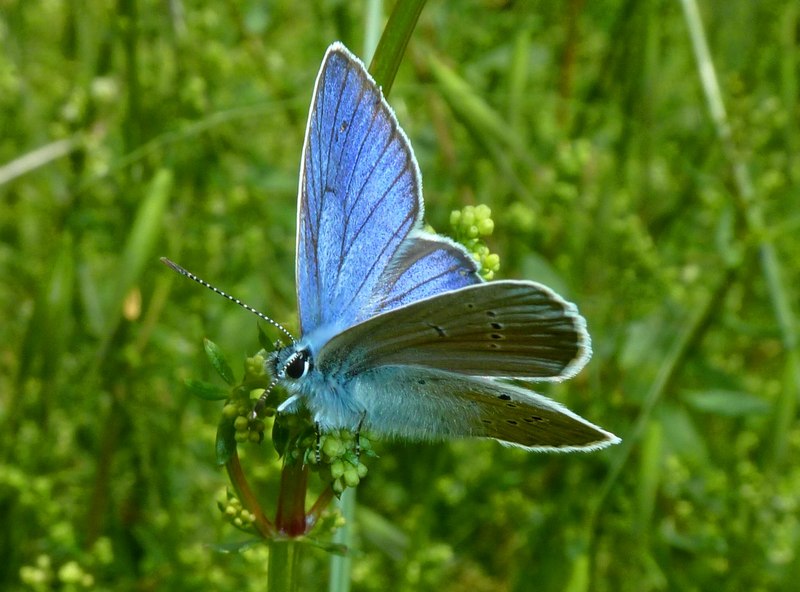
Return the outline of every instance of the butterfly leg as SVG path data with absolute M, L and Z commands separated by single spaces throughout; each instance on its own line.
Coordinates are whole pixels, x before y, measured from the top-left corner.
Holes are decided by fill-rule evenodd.
M 366 417 L 366 409 L 362 413 L 361 418 L 358 424 L 355 435 L 355 450 L 357 465 L 360 458 L 361 449 L 360 444 L 360 435 L 363 424 Z
M 321 441 L 320 426 L 319 422 L 315 422 L 315 434 L 316 438 L 315 443 L 315 459 L 318 466 L 321 462 Z

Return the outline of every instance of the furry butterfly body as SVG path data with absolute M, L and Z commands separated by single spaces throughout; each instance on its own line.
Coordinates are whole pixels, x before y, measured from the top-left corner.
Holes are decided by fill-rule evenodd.
M 525 281 L 482 282 L 474 259 L 458 243 L 421 231 L 423 204 L 419 171 L 411 146 L 380 90 L 361 62 L 342 45 L 336 42 L 327 49 L 315 86 L 302 155 L 298 204 L 296 277 L 301 338 L 275 352 L 267 362 L 268 369 L 292 396 L 278 409 L 285 413 L 305 404 L 322 431 L 344 428 L 403 438 L 432 440 L 456 437 L 484 437 L 533 450 L 591 450 L 618 442 L 618 438 L 541 395 L 508 383 L 503 379 L 560 380 L 571 377 L 585 365 L 591 353 L 589 336 L 577 308 L 543 285 Z

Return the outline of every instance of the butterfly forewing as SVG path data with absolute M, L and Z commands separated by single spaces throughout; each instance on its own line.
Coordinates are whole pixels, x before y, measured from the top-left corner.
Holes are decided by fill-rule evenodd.
M 574 375 L 585 364 L 590 354 L 590 344 L 584 321 L 575 308 L 546 287 L 532 282 L 516 281 L 499 281 L 470 286 L 410 304 L 372 318 L 334 337 L 321 351 L 318 358 L 320 367 L 353 375 L 381 365 L 402 365 L 436 369 L 474 376 L 512 377 L 532 379 L 560 379 Z
M 379 90 L 356 58 L 341 45 L 333 45 L 327 53 L 317 81 L 305 141 L 298 208 L 297 283 L 300 318 L 303 334 L 321 325 L 332 324 L 346 327 L 371 315 L 370 301 L 380 278 L 402 241 L 416 225 L 421 207 L 418 171 L 407 141 Z
M 321 326 L 325 335 L 347 328 L 374 315 L 435 294 L 479 282 L 476 265 L 462 246 L 420 230 L 422 213 L 421 181 L 411 146 L 381 92 L 360 61 L 340 44 L 334 44 L 328 50 L 318 77 L 312 102 L 303 153 L 298 211 L 297 261 L 296 266 L 298 301 L 302 334 L 309 335 Z

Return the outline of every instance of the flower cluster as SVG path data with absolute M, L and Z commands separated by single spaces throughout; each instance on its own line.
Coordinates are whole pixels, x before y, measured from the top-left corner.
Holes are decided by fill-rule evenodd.
M 347 430 L 340 430 L 321 435 L 319 442 L 319 456 L 316 450 L 308 450 L 305 460 L 310 464 L 316 466 L 323 481 L 331 481 L 334 492 L 340 494 L 348 487 L 356 487 L 368 471 L 367 466 L 361 462 L 361 456 L 375 456 L 369 438 L 363 434 L 355 434 Z
M 455 240 L 464 245 L 479 264 L 480 268 L 479 272 L 484 279 L 490 280 L 499 269 L 500 261 L 498 254 L 491 253 L 483 239 L 493 234 L 494 222 L 491 217 L 491 209 L 487 206 L 482 204 L 477 206 L 466 206 L 460 210 L 451 211 L 450 222 Z
M 217 502 L 218 507 L 228 522 L 237 528 L 246 532 L 254 532 L 253 525 L 256 516 L 250 511 L 243 507 L 242 503 L 231 490 L 227 490 L 225 499 Z

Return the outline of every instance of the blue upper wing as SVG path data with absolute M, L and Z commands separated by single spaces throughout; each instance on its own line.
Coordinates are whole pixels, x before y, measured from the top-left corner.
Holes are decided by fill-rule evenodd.
M 420 231 L 423 208 L 419 170 L 408 140 L 373 79 L 368 74 L 363 64 L 340 43 L 334 43 L 327 51 L 317 79 L 308 122 L 302 160 L 299 192 L 296 276 L 301 333 L 319 347 L 337 333 L 377 314 L 441 292 L 479 282 L 474 262 L 462 247 Z

